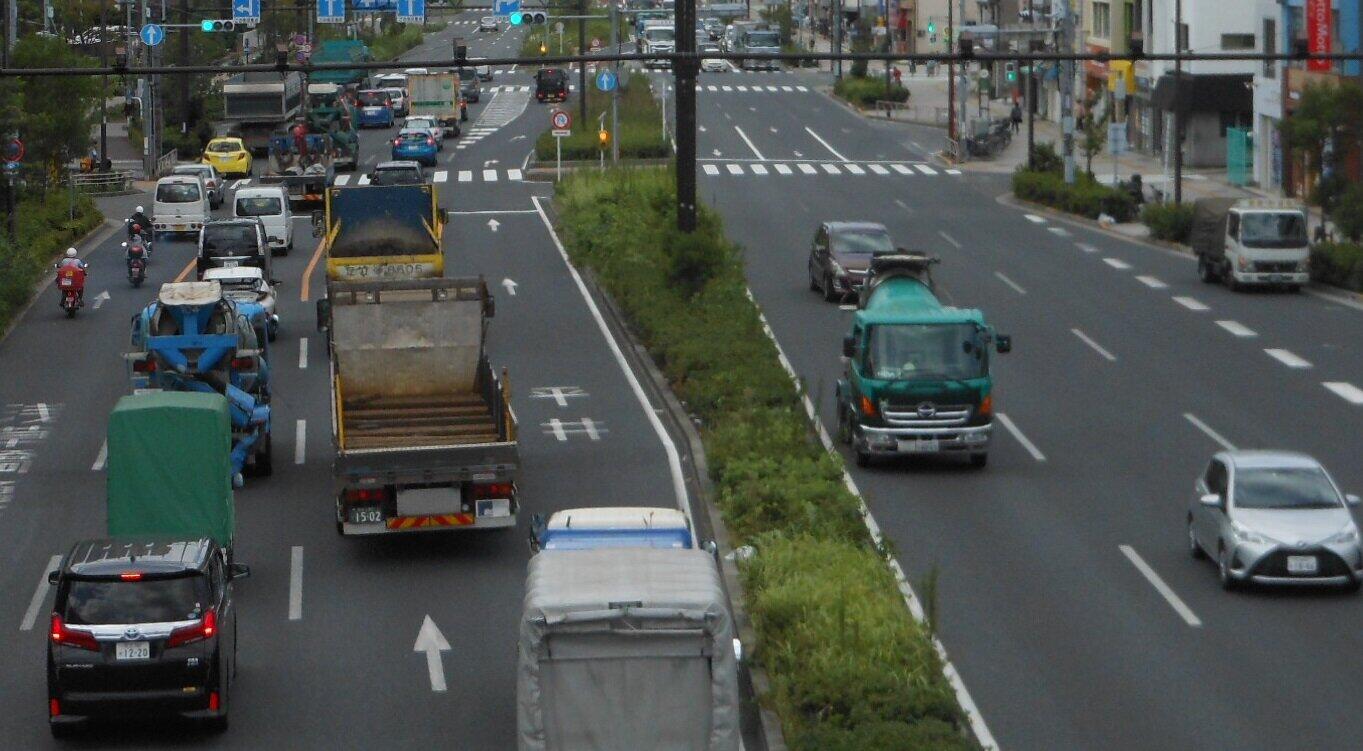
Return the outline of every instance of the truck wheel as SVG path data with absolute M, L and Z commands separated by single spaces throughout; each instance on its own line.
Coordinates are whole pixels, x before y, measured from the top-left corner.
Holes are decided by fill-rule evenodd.
M 970 459 L 970 465 L 974 468 L 984 468 L 988 462 L 988 453 L 977 453 L 975 454 L 971 454 Z
M 812 264 L 809 267 L 809 289 L 812 291 L 819 291 L 820 289 L 819 283 L 815 275 Z
M 1217 276 L 1211 265 L 1205 257 L 1200 255 L 1198 258 L 1198 266 L 1197 270 L 1199 278 L 1203 283 L 1213 283 L 1217 280 Z
M 261 477 L 268 477 L 272 475 L 272 435 L 266 435 L 264 443 L 264 448 L 261 452 L 257 454 L 254 469 L 254 475 Z

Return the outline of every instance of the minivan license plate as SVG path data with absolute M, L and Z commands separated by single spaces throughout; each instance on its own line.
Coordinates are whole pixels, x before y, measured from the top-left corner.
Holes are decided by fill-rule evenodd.
M 150 653 L 149 642 L 145 641 L 138 641 L 134 642 L 120 642 L 116 644 L 116 660 L 144 660 L 150 658 Z
M 1289 573 L 1296 574 L 1315 574 L 1319 568 L 1316 556 L 1289 556 L 1287 560 L 1287 568 Z

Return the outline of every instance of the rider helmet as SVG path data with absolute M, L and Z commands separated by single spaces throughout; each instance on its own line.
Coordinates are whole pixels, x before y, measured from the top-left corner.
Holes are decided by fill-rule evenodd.
M 76 258 L 78 254 L 76 248 L 70 246 L 65 252 L 65 256 L 68 258 Z

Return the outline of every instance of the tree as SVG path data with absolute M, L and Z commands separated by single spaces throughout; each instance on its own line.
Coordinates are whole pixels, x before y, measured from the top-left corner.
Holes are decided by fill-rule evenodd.
M 1092 114 L 1092 107 L 1085 108 L 1089 114 L 1084 119 L 1080 145 L 1086 160 L 1086 171 L 1092 175 L 1092 163 L 1094 156 L 1101 152 L 1105 145 L 1107 133 L 1108 113 L 1105 112 L 1101 118 L 1095 119 Z
M 1282 123 L 1282 133 L 1289 147 L 1305 155 L 1308 171 L 1316 176 L 1320 183 L 1311 192 L 1312 200 L 1329 214 L 1348 183 L 1338 172 L 1338 167 L 1348 155 L 1363 145 L 1363 88 L 1351 82 L 1338 84 L 1326 83 L 1307 85 L 1293 112 Z
M 49 174 L 58 174 L 65 163 L 86 152 L 90 145 L 92 125 L 98 120 L 98 107 L 102 106 L 99 78 L 89 76 L 79 76 L 60 79 L 38 76 L 19 76 L 19 87 L 24 103 L 19 129 L 32 163 L 43 165 Z M 15 68 L 54 67 L 91 67 L 90 59 L 74 51 L 62 40 L 34 36 L 22 38 L 15 46 L 12 60 Z

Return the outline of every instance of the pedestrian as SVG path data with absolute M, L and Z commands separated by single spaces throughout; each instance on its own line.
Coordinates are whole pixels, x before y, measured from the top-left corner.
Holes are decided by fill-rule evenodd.
M 899 68 L 897 66 L 892 69 L 893 80 L 896 87 L 901 85 L 902 74 Z
M 1017 102 L 1014 102 L 1010 115 L 1012 130 L 1015 134 L 1019 132 L 1023 116 L 1022 110 L 1020 106 Z

